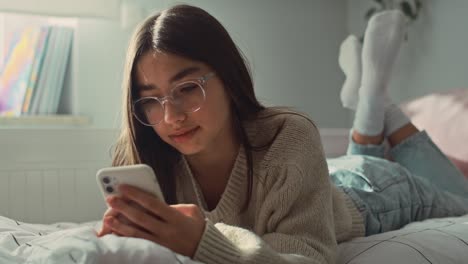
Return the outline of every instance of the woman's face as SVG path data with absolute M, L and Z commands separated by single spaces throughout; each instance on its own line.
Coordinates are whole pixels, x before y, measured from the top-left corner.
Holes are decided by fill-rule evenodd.
M 205 153 L 215 153 L 221 149 L 226 140 L 234 140 L 229 100 L 222 83 L 216 75 L 207 80 L 203 87 L 206 95 L 205 100 L 198 111 L 188 113 L 181 110 L 170 101 L 165 101 L 164 110 L 162 121 L 152 127 L 161 139 L 185 155 L 193 155 Z M 145 97 L 156 97 L 161 98 L 169 95 L 172 88 L 185 81 L 196 79 L 214 71 L 204 63 L 190 60 L 173 54 L 147 52 L 137 62 L 135 72 L 135 88 L 140 98 Z

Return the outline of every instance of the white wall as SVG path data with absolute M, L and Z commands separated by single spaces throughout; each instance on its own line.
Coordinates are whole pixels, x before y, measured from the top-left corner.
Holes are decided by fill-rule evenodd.
M 78 39 L 78 46 L 75 50 L 79 52 L 75 57 L 76 61 L 76 72 L 77 76 L 75 86 L 77 90 L 73 99 L 76 112 L 92 118 L 93 127 L 104 128 L 109 128 L 118 127 L 119 122 L 118 113 L 120 112 L 121 90 L 121 84 L 125 53 L 129 36 L 129 33 L 121 29 L 119 21 L 92 19 L 79 19 L 78 31 L 76 35 Z
M 363 16 L 371 0 L 295 0 L 291 1 L 269 0 L 247 0 L 227 1 L 205 0 L 187 0 L 191 4 L 198 5 L 206 9 L 221 21 L 250 60 L 252 67 L 258 96 L 264 103 L 295 106 L 311 115 L 321 127 L 343 127 L 349 125 L 349 114 L 339 105 L 338 94 L 344 77 L 338 67 L 337 61 L 339 44 L 349 32 L 359 35 L 364 31 L 365 23 Z M 467 62 L 468 54 L 464 49 L 468 43 L 468 35 L 465 29 L 467 24 L 465 12 L 468 8 L 468 0 L 439 1 L 426 0 L 421 18 L 409 29 L 409 40 L 404 44 L 395 68 L 391 86 L 391 95 L 399 102 L 435 91 L 441 91 L 468 86 Z M 73 95 L 75 112 L 91 116 L 94 128 L 116 128 L 119 124 L 120 100 L 120 87 L 124 56 L 130 31 L 122 29 L 119 20 L 79 18 L 77 51 L 76 83 L 77 91 Z M 147 13 L 175 3 L 171 0 L 133 0 L 143 5 Z
M 337 63 L 338 46 L 346 34 L 346 4 L 340 0 L 297 0 L 291 1 L 269 0 L 247 0 L 233 1 L 195 0 L 185 2 L 202 7 L 220 20 L 249 59 L 252 67 L 258 97 L 267 104 L 294 106 L 310 114 L 321 127 L 342 127 L 347 124 L 348 114 L 340 106 L 338 96 L 343 78 Z M 103 128 L 116 127 L 119 120 L 117 116 L 120 106 L 120 85 L 123 61 L 129 35 L 128 31 L 122 30 L 118 21 L 89 19 L 80 19 L 79 35 L 80 41 L 79 48 L 78 90 L 77 99 L 79 112 L 93 117 L 94 126 Z M 176 2 L 168 0 L 141 0 L 140 2 L 148 12 Z
M 409 29 L 408 41 L 404 43 L 394 70 L 394 74 L 390 87 L 392 97 L 397 101 L 404 101 L 433 92 L 461 88 L 468 88 L 468 53 L 466 49 L 468 45 L 468 17 L 466 13 L 468 9 L 468 0 L 452 0 L 448 1 L 432 0 L 425 0 L 421 16 Z M 372 1 L 366 0 L 347 0 L 348 8 L 348 32 L 361 35 L 365 27 L 364 14 Z

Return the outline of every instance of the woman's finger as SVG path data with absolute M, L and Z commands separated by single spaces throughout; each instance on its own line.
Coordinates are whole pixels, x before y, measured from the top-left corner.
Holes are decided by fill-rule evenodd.
M 104 214 L 103 217 L 103 221 L 101 229 L 98 233 L 97 231 L 97 236 L 100 237 L 111 233 L 112 232 L 110 228 L 106 225 L 105 226 L 104 219 L 107 217 L 118 217 L 119 215 L 118 211 L 114 210 L 112 207 L 108 207 L 108 208 Z
M 105 219 L 105 224 L 109 226 L 110 227 L 112 231 L 121 236 L 130 237 L 141 238 L 152 241 L 157 242 L 156 237 L 133 226 L 128 225 L 121 222 L 116 218 L 112 217 L 110 217 Z
M 137 203 L 153 214 L 161 218 L 164 222 L 169 222 L 174 216 L 175 211 L 162 201 L 151 194 L 137 188 L 127 185 L 120 185 L 119 190 L 125 198 L 129 199 Z
M 111 234 L 112 232 L 111 228 L 107 225 L 105 221 L 106 221 L 106 217 L 104 218 L 103 219 L 102 226 L 100 231 L 97 234 L 98 237 L 100 237 L 104 236 L 108 234 Z M 108 216 L 111 217 L 113 216 Z
M 111 208 L 113 207 L 108 207 L 105 213 L 104 212 L 104 217 L 109 216 L 117 216 L 118 214 L 119 213 Z
M 170 207 L 176 210 L 180 213 L 191 218 L 202 219 L 204 219 L 204 216 L 199 207 L 193 204 L 177 204 L 175 205 L 170 205 Z
M 156 234 L 158 230 L 163 230 L 164 226 L 163 222 L 162 222 L 154 216 L 147 213 L 145 208 L 141 208 L 141 209 L 131 205 L 127 202 L 122 199 L 118 198 L 108 200 L 113 209 L 117 211 L 131 221 L 133 225 L 136 225 L 152 233 Z M 121 223 L 123 221 L 118 221 Z M 127 223 L 124 224 L 128 225 Z

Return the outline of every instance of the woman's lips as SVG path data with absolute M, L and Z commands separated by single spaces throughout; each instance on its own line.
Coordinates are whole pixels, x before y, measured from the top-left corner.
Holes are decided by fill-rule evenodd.
M 199 127 L 196 127 L 192 129 L 185 132 L 174 134 L 169 136 L 171 139 L 177 143 L 183 143 L 191 139 L 197 131 L 198 131 Z

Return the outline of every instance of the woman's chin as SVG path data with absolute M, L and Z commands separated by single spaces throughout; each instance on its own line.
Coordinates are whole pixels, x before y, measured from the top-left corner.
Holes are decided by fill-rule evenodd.
M 177 146 L 176 149 L 182 154 L 186 156 L 195 155 L 201 152 L 201 148 L 197 146 Z

